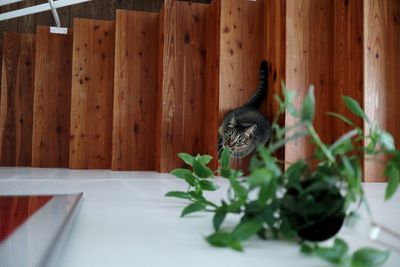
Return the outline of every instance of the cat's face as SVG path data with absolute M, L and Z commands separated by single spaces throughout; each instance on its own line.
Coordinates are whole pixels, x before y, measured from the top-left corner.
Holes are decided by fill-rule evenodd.
M 250 154 L 255 148 L 254 133 L 258 125 L 253 125 L 249 127 L 244 129 L 240 129 L 237 124 L 235 119 L 233 115 L 224 131 L 222 138 L 222 147 L 229 147 L 231 151 L 231 155 L 236 158 L 242 158 Z

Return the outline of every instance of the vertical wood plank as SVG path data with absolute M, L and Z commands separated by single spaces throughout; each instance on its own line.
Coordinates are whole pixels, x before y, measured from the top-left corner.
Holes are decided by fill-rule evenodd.
M 155 110 L 156 114 L 155 137 L 155 162 L 157 171 L 161 172 L 161 159 L 162 153 L 161 148 L 162 148 L 161 144 L 163 143 L 162 136 L 162 130 L 163 126 L 162 122 L 163 118 L 162 116 L 163 106 L 163 98 L 162 100 L 163 95 L 164 65 L 164 52 L 165 40 L 164 31 L 165 21 L 164 23 L 166 8 L 166 4 L 163 4 L 159 13 L 159 34 L 158 36 L 159 40 L 158 55 L 159 61 L 158 66 L 157 87 L 156 108 Z
M 31 166 L 32 141 L 33 99 L 34 85 L 35 40 L 35 35 L 12 33 L 4 32 L 3 47 L 2 78 L 0 110 L 0 166 Z
M 36 28 L 36 15 L 27 15 L 29 16 L 24 16 L 17 19 L 17 22 L 18 32 L 34 33 Z M 28 0 L 18 3 L 18 7 L 16 8 L 23 8 L 35 5 L 36 1 L 37 0 Z
M 342 99 L 344 95 L 350 96 L 359 102 L 362 107 L 363 103 L 363 15 L 363 0 L 357 0 L 349 1 L 345 0 L 335 1 L 334 48 L 334 84 L 335 92 L 333 95 L 333 111 L 344 115 L 352 120 L 361 128 L 363 128 L 363 123 L 361 119 L 353 115 L 344 105 Z M 352 127 L 339 120 L 334 120 L 334 137 L 338 138 L 348 131 L 352 129 Z
M 333 35 L 332 33 L 334 25 L 333 8 L 334 1 L 326 0 L 287 0 L 287 14 L 286 51 L 287 55 L 286 66 L 286 81 L 288 88 L 292 89 L 297 91 L 297 97 L 294 104 L 298 108 L 302 106 L 304 96 L 307 91 L 310 84 L 315 84 L 315 94 L 317 105 L 314 125 L 317 131 L 324 142 L 330 143 L 333 139 L 333 119 L 325 115 L 326 111 L 333 111 L 332 97 L 333 91 Z M 312 154 L 314 147 L 307 139 L 303 138 L 285 145 L 285 160 L 289 162 L 293 162 L 300 158 L 307 158 Z M 296 122 L 293 117 L 288 114 L 285 117 L 285 124 L 288 126 Z
M 32 161 L 32 167 L 68 167 L 69 159 L 69 142 L 71 91 L 71 69 L 72 47 L 72 30 L 70 30 L 68 35 L 63 35 L 51 34 L 48 27 L 42 26 L 38 26 L 36 36 L 35 82 L 33 113 Z
M 18 31 L 18 24 L 16 20 L 8 20 L 0 22 L 0 50 L 1 50 L 2 49 L 3 37 L 3 33 L 8 31 L 10 32 L 14 32 Z M 0 9 L 0 13 L 2 13 L 7 12 L 12 10 L 9 4 L 6 6 L 1 6 Z M 0 57 L 1 57 L 3 53 L 0 51 Z M 1 84 L 1 80 L 0 78 L 0 82 Z
M 205 83 L 206 15 L 207 5 L 183 2 L 171 0 L 165 0 L 164 5 L 164 14 L 163 19 L 164 37 L 163 59 L 161 129 L 160 168 L 162 172 L 167 172 L 183 164 L 177 157 L 177 153 L 184 152 L 195 154 L 204 152 L 204 91 Z
M 157 79 L 158 53 L 158 31 L 159 17 L 158 13 L 117 10 L 116 33 L 115 69 L 114 84 L 113 149 L 112 158 L 112 170 L 156 170 L 155 144 L 156 138 L 154 130 L 156 126 L 156 115 L 155 111 L 157 104 Z
M 113 109 L 114 62 L 115 44 L 115 23 L 110 21 L 106 21 L 82 19 L 76 19 L 74 23 L 74 31 L 72 73 L 71 120 L 70 161 L 69 167 L 73 169 L 106 169 L 111 168 L 112 127 Z
M 335 1 L 334 12 L 334 58 L 334 77 L 333 81 L 334 91 L 332 98 L 333 104 L 333 111 L 349 118 L 359 127 L 363 129 L 364 127 L 362 119 L 352 114 L 345 106 L 342 100 L 343 96 L 349 96 L 357 101 L 363 106 L 364 87 L 363 86 L 363 0 L 357 0 L 349 1 L 345 0 Z M 333 138 L 337 139 L 344 134 L 352 129 L 352 127 L 337 119 L 333 119 Z M 364 157 L 363 153 L 359 153 L 361 160 L 361 164 L 364 164 Z
M 393 134 L 397 147 L 400 142 L 400 129 L 398 124 L 400 117 L 398 110 L 400 103 L 400 95 L 398 90 L 400 86 L 400 1 L 388 0 L 381 1 L 377 0 L 366 0 L 364 3 L 364 34 L 365 38 L 364 53 L 364 69 L 365 73 L 364 84 L 364 107 L 367 114 L 371 120 L 379 123 L 381 128 Z M 364 168 L 366 181 L 384 181 L 383 172 L 383 164 L 367 161 L 366 160 Z M 365 125 L 366 130 L 368 125 Z
M 218 165 L 218 147 L 217 145 L 219 121 L 219 89 L 220 57 L 220 40 L 221 32 L 220 34 L 221 20 L 221 0 L 214 0 L 209 6 L 207 12 L 207 28 L 208 30 L 206 40 L 206 84 L 205 91 L 204 126 L 204 136 L 205 152 L 213 157 L 213 159 L 209 166 L 213 169 L 216 169 Z
M 234 1 L 226 0 L 221 0 L 220 51 L 219 103 L 219 122 L 221 122 L 225 114 L 231 110 L 239 107 L 246 103 L 255 92 L 259 81 L 259 67 L 264 55 L 264 7 L 265 1 L 259 1 L 253 2 L 245 0 Z M 250 156 L 242 160 L 233 163 L 233 167 L 245 170 L 248 168 Z M 266 108 L 267 102 L 265 100 L 261 109 L 263 112 Z
M 267 101 L 263 108 L 266 115 L 272 121 L 279 108 L 277 101 L 272 97 L 276 94 L 282 97 L 281 86 L 281 82 L 285 80 L 286 56 L 286 52 L 285 48 L 286 44 L 286 1 L 276 0 L 265 0 L 264 15 L 264 58 L 268 60 L 270 64 L 270 74 L 268 83 L 269 87 Z M 277 153 L 277 157 L 282 160 L 284 160 L 284 149 L 280 149 Z M 283 127 L 285 123 L 285 114 L 277 122 Z
M 244 0 L 236 1 L 222 0 L 221 7 L 221 37 L 220 44 L 221 53 L 220 58 L 221 62 L 220 71 L 220 85 L 219 116 L 221 121 L 226 113 L 231 110 L 239 107 L 246 103 L 256 90 L 259 80 L 259 67 L 260 63 L 263 58 L 264 47 L 263 40 L 264 29 L 263 25 L 264 17 L 264 1 L 259 1 L 253 2 Z

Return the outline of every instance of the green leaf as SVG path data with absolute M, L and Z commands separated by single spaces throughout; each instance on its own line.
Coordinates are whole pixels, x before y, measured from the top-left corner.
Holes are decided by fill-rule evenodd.
M 192 173 L 190 170 L 184 169 L 176 169 L 172 171 L 171 170 L 171 174 L 178 178 L 184 179 L 186 182 L 192 186 L 196 186 L 198 183 L 198 182 L 195 176 L 194 177 Z
M 190 204 L 186 207 L 184 209 L 182 212 L 181 217 L 183 217 L 188 214 L 204 210 L 206 207 L 203 203 L 199 202 L 195 202 Z
M 215 212 L 213 219 L 213 225 L 215 230 L 218 231 L 225 218 L 227 214 L 228 210 L 226 205 L 222 205 L 222 206 L 218 208 Z
M 349 248 L 346 242 L 341 239 L 337 238 L 336 238 L 332 247 L 317 247 L 315 250 L 315 254 L 324 259 L 330 262 L 338 264 L 344 260 Z
M 389 151 L 393 151 L 396 149 L 395 146 L 395 142 L 393 136 L 387 132 L 383 131 L 379 133 L 378 139 L 380 143 L 385 149 Z
M 195 199 L 197 203 L 200 203 L 205 205 L 209 205 L 215 208 L 219 207 L 218 206 L 210 201 L 209 201 L 202 195 L 202 191 L 200 187 L 198 188 L 201 190 L 196 189 L 196 191 L 189 191 L 188 194 L 189 194 L 191 198 Z
M 340 114 L 333 112 L 327 112 L 326 114 L 334 117 L 340 120 L 341 120 L 347 124 L 351 125 L 354 128 L 359 128 L 353 121 L 346 117 Z
M 278 180 L 274 179 L 267 185 L 263 186 L 262 185 L 258 196 L 258 200 L 262 203 L 264 203 L 270 199 L 274 199 L 276 197 L 277 185 L 277 181 Z
M 290 104 L 287 104 L 286 108 L 289 113 L 290 114 L 294 117 L 296 117 L 294 118 L 298 117 L 298 112 L 293 104 L 289 103 Z
M 196 160 L 201 164 L 206 165 L 210 163 L 213 158 L 212 156 L 208 155 L 204 155 L 196 157 Z
M 298 112 L 293 104 L 292 104 L 294 100 L 296 97 L 296 91 L 290 90 L 286 87 L 285 83 L 282 81 L 281 85 L 282 85 L 283 94 L 284 98 L 284 104 L 286 109 L 292 116 L 296 118 L 299 116 Z
M 171 191 L 169 192 L 164 196 L 169 197 L 173 197 L 183 199 L 190 199 L 190 197 L 188 193 L 179 191 Z
M 230 243 L 229 246 L 231 248 L 237 251 L 243 252 L 241 251 L 243 251 L 243 248 L 240 242 L 241 241 L 234 241 Z
M 303 160 L 297 160 L 295 163 L 291 164 L 288 168 L 284 173 L 284 176 L 287 177 L 289 184 L 290 185 L 295 186 L 300 184 L 301 177 L 308 171 L 309 167 L 307 163 Z
M 384 172 L 384 176 L 389 177 L 388 183 L 386 189 L 385 196 L 385 200 L 389 200 L 395 193 L 396 192 L 399 185 L 400 175 L 399 176 L 399 171 L 393 161 L 389 161 L 385 168 Z
M 206 240 L 212 245 L 218 247 L 229 247 L 230 245 L 231 244 L 235 242 L 231 233 L 217 232 L 207 237 Z
M 222 168 L 218 171 L 220 171 L 220 176 L 224 177 L 225 178 L 229 178 L 231 175 L 231 170 L 228 168 Z
M 310 85 L 309 90 L 304 100 L 301 112 L 301 120 L 304 121 L 311 121 L 314 119 L 315 113 L 315 105 L 314 86 L 312 85 Z
M 205 180 L 201 180 L 200 182 L 200 186 L 203 190 L 212 191 L 216 191 L 219 187 L 219 186 L 215 184 L 211 181 Z
M 341 155 L 341 159 L 343 163 L 343 169 L 347 177 L 351 179 L 352 180 L 356 176 L 356 172 L 347 156 L 343 155 L 342 157 Z
M 194 160 L 193 163 L 193 170 L 196 175 L 201 178 L 208 178 L 213 175 L 213 173 L 211 169 L 205 166 L 196 160 Z
M 315 250 L 315 246 L 311 245 L 313 244 L 306 243 L 302 243 L 301 246 L 300 250 L 301 252 L 302 253 L 307 255 L 311 255 L 314 251 Z
M 357 101 L 352 98 L 348 96 L 343 96 L 343 101 L 346 107 L 355 115 L 364 119 L 365 121 L 369 123 L 369 119 L 368 118 L 361 107 Z
M 171 174 L 178 178 L 186 179 L 184 178 L 188 175 L 192 175 L 192 172 L 190 171 L 191 170 L 178 168 L 173 170 L 169 173 Z
M 185 163 L 191 166 L 193 165 L 194 157 L 192 155 L 185 153 L 178 153 L 178 157 L 182 159 Z
M 292 228 L 290 224 L 286 218 L 285 217 L 282 221 L 280 228 L 280 230 L 284 238 L 288 240 L 294 240 L 297 236 L 297 232 Z
M 235 193 L 235 194 L 243 203 L 247 196 L 247 192 L 246 188 L 239 183 L 233 176 L 229 177 L 230 184 Z
M 258 220 L 248 220 L 243 222 L 242 222 L 236 227 L 232 233 L 232 237 L 233 236 L 235 240 L 239 240 L 240 241 L 246 240 L 257 233 L 261 228 L 263 223 Z
M 272 178 L 272 174 L 270 170 L 265 168 L 260 168 L 262 169 L 257 169 L 253 171 L 249 179 L 248 180 L 249 184 L 254 187 L 256 186 L 267 185 L 269 184 Z
M 262 146 L 258 148 L 258 152 L 263 161 L 265 168 L 271 171 L 273 176 L 277 177 L 281 175 L 281 170 L 280 166 L 277 165 L 275 157 L 271 155 L 271 151 Z
M 224 149 L 222 151 L 220 161 L 221 168 L 224 169 L 229 168 L 230 162 L 230 149 L 228 147 L 224 147 Z
M 370 248 L 364 248 L 357 250 L 353 255 L 351 265 L 353 267 L 375 267 L 383 265 L 388 259 L 390 255 L 391 254 L 387 251 L 383 251 Z
M 358 135 L 359 133 L 357 129 L 355 129 L 343 135 L 337 140 L 336 140 L 334 144 L 331 145 L 329 149 L 336 152 L 336 153 L 333 154 L 344 154 L 348 151 L 351 151 L 353 148 L 352 141 L 351 143 L 352 138 Z

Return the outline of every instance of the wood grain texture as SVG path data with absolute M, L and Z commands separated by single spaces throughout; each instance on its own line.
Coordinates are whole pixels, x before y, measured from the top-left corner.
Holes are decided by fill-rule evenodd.
M 73 57 L 72 68 L 71 124 L 70 157 L 69 167 L 73 169 L 106 169 L 111 168 L 113 104 L 115 36 L 115 23 L 110 21 L 106 21 L 82 19 L 76 19 L 74 25 Z
M 356 125 L 362 129 L 364 128 L 362 119 L 352 114 L 345 106 L 342 101 L 343 96 L 349 96 L 358 101 L 363 107 L 363 97 L 364 93 L 363 86 L 363 0 L 357 0 L 349 1 L 345 0 L 334 1 L 334 55 L 334 92 L 332 96 L 333 105 L 332 107 L 334 112 L 344 115 L 352 120 Z M 344 134 L 352 129 L 352 127 L 337 119 L 333 120 L 333 138 L 337 139 Z M 363 153 L 359 153 L 360 158 L 363 165 Z
M 0 166 L 31 166 L 32 142 L 33 99 L 34 86 L 35 35 L 4 32 L 3 47 L 2 78 L 0 110 Z
M 182 165 L 181 161 L 177 157 L 177 153 L 182 152 L 195 154 L 204 152 L 204 101 L 206 46 L 206 15 L 207 5 L 183 2 L 171 0 L 165 0 L 164 5 L 163 26 L 164 30 L 162 60 L 163 67 L 162 86 L 162 97 L 161 124 L 160 134 L 161 138 L 160 157 L 160 171 L 167 172 Z
M 6 32 L 17 32 L 18 30 L 18 22 L 15 20 L 8 20 L 4 21 L 1 21 L 0 24 L 0 50 L 2 50 L 3 37 L 3 33 Z M 12 10 L 10 6 L 8 5 L 6 6 L 1 6 L 0 9 L 0 13 L 2 13 L 7 12 Z M 0 57 L 3 55 L 2 51 L 0 51 Z M 0 78 L 0 82 L 1 84 L 1 80 Z
M 207 12 L 207 28 L 208 30 L 206 38 L 206 84 L 205 91 L 204 126 L 205 131 L 204 135 L 205 153 L 213 156 L 213 159 L 209 166 L 213 169 L 217 169 L 218 163 L 218 147 L 217 145 L 219 121 L 219 105 L 220 61 L 220 38 L 221 34 L 220 30 L 221 26 L 221 0 L 214 0 L 209 6 Z
M 400 142 L 400 130 L 399 126 L 400 116 L 398 109 L 400 102 L 400 93 L 399 95 L 400 82 L 400 1 L 394 0 L 364 0 L 364 7 L 364 68 L 365 73 L 364 84 L 364 107 L 367 114 L 372 121 L 378 122 L 381 128 L 393 134 L 397 147 Z M 366 160 L 364 168 L 366 181 L 383 181 L 383 165 Z
M 297 97 L 294 103 L 297 108 L 301 107 L 305 93 L 307 92 L 310 84 L 315 84 L 315 96 L 317 104 L 314 126 L 324 142 L 331 143 L 333 139 L 333 119 L 325 115 L 326 111 L 333 111 L 332 95 L 334 91 L 333 82 L 333 67 L 334 63 L 333 56 L 333 42 L 334 16 L 333 7 L 334 1 L 326 0 L 286 0 L 287 7 L 286 58 L 286 81 L 288 88 L 295 90 L 297 93 Z M 293 162 L 301 158 L 308 158 L 312 153 L 315 147 L 307 139 L 303 138 L 287 144 L 285 147 L 285 160 L 289 162 Z M 288 114 L 284 117 L 286 126 L 292 125 L 296 120 Z
M 359 102 L 362 107 L 363 103 L 363 15 L 363 1 L 359 0 L 347 1 L 345 0 L 335 1 L 334 50 L 334 84 L 335 92 L 333 95 L 334 111 L 344 115 L 354 121 L 361 128 L 363 128 L 363 123 L 361 119 L 353 115 L 344 105 L 342 99 L 344 95 L 350 96 Z M 334 135 L 337 138 L 353 128 L 339 120 L 335 120 Z
M 43 26 L 38 26 L 36 36 L 35 81 L 33 113 L 32 161 L 32 167 L 68 167 L 69 163 L 69 144 L 71 91 L 72 30 L 66 35 L 50 34 L 49 27 Z
M 254 93 L 257 87 L 259 80 L 259 69 L 260 63 L 264 56 L 264 1 L 258 1 L 254 2 L 243 0 L 235 1 L 221 0 L 220 51 L 220 65 L 219 88 L 219 122 L 221 122 L 225 114 L 229 111 L 239 107 L 246 103 Z M 233 162 L 233 167 L 245 170 L 248 169 L 249 157 L 241 161 Z M 267 101 L 263 102 L 262 110 L 266 110 Z
M 277 101 L 272 97 L 276 94 L 282 97 L 281 82 L 285 80 L 286 62 L 286 1 L 276 0 L 265 0 L 264 15 L 264 58 L 268 60 L 270 64 L 269 86 L 267 102 L 262 109 L 271 122 L 279 109 Z M 277 151 L 276 155 L 280 160 L 284 160 L 284 148 Z M 279 125 L 283 126 L 285 123 L 285 113 L 278 120 Z
M 156 115 L 155 136 L 155 157 L 156 171 L 161 172 L 161 158 L 162 152 L 161 150 L 163 141 L 161 135 L 163 126 L 162 122 L 163 118 L 163 98 L 162 100 L 163 94 L 164 72 L 164 55 L 165 37 L 164 33 L 165 19 L 165 15 L 166 5 L 163 4 L 159 13 L 159 34 L 158 36 L 159 40 L 158 55 L 159 61 L 158 65 L 157 88 L 156 107 L 155 111 Z
M 113 141 L 112 164 L 112 170 L 134 170 L 155 171 L 156 167 L 156 139 L 155 130 L 156 124 L 157 88 L 158 52 L 159 45 L 158 38 L 159 13 L 117 10 L 117 14 L 114 89 Z
M 27 15 L 29 16 L 24 16 L 16 19 L 17 24 L 18 32 L 21 32 L 34 33 L 36 28 L 36 15 Z M 37 0 L 26 0 L 16 4 L 18 6 L 14 9 L 19 9 L 29 7 L 35 5 Z

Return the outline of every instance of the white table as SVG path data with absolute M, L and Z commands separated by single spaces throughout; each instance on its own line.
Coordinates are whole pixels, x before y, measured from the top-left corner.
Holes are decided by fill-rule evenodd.
M 183 182 L 168 175 L 148 172 L 77 171 L 61 169 L 0 168 L 0 195 L 9 194 L 60 194 L 84 192 L 85 194 L 80 211 L 73 226 L 59 261 L 59 267 L 101 266 L 178 267 L 237 267 L 241 266 L 262 267 L 268 266 L 277 267 L 281 266 L 312 267 L 330 266 L 327 263 L 315 257 L 309 257 L 301 254 L 297 245 L 274 241 L 265 242 L 255 238 L 245 243 L 245 251 L 241 253 L 226 249 L 213 248 L 204 241 L 204 237 L 212 232 L 211 214 L 206 213 L 193 215 L 183 219 L 179 217 L 182 208 L 187 204 L 184 200 L 165 198 L 164 194 L 171 190 L 185 190 L 186 186 Z M 376 220 L 395 230 L 400 231 L 400 213 L 399 206 L 400 194 L 396 195 L 390 202 L 384 203 L 383 198 L 385 184 L 366 184 L 365 189 Z M 367 245 L 376 246 L 360 235 L 342 232 L 342 237 L 348 241 L 352 249 Z M 394 251 L 385 266 L 400 267 L 400 254 Z M 215 195 L 215 200 L 225 197 L 227 182 L 221 179 L 217 182 L 223 187 Z

